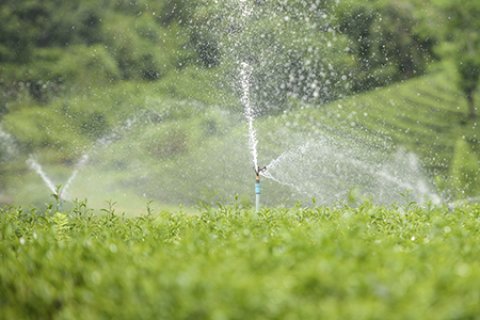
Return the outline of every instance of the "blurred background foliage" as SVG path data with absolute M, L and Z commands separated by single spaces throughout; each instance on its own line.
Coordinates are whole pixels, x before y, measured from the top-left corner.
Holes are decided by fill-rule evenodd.
M 4 0 L 0 5 L 0 114 L 3 130 L 14 137 L 16 145 L 22 153 L 41 153 L 52 162 L 69 165 L 100 138 L 108 134 L 134 113 L 151 105 L 155 106 L 147 118 L 152 126 L 166 119 L 171 122 L 157 131 L 146 129 L 144 146 L 152 158 L 169 159 L 187 153 L 194 153 L 200 141 L 224 135 L 227 123 L 220 115 L 204 111 L 203 107 L 221 105 L 223 109 L 242 114 L 236 83 L 239 58 L 254 65 L 252 93 L 259 114 L 274 115 L 308 104 L 318 106 L 343 98 L 426 75 L 442 73 L 457 94 L 458 105 L 449 104 L 455 111 L 461 107 L 465 117 L 451 123 L 453 133 L 442 143 L 449 147 L 437 157 L 450 163 L 439 173 L 447 176 L 443 181 L 459 190 L 464 184 L 472 195 L 479 189 L 476 177 L 478 165 L 477 111 L 480 71 L 480 3 L 475 0 L 372 0 L 314 1 L 294 0 L 270 2 L 252 1 L 252 16 L 248 24 L 242 23 L 237 2 L 178 0 L 72 0 L 67 2 L 55 0 Z M 0 152 L 0 185 L 8 184 L 10 173 L 19 174 L 19 165 L 11 165 L 4 147 Z M 179 101 L 193 101 L 202 107 L 178 107 L 176 112 L 171 111 Z M 446 111 L 442 124 L 451 121 Z M 421 148 L 412 141 L 411 149 Z M 198 119 L 196 111 L 206 112 Z M 239 123 L 235 118 L 229 125 Z
M 235 2 L 217 3 L 206 1 L 71 1 L 67 3 L 55 1 L 7 1 L 2 2 L 0 14 L 0 57 L 3 91 L 14 95 L 22 91 L 22 84 L 34 99 L 46 102 L 50 94 L 57 94 L 73 86 L 82 88 L 102 84 L 107 85 L 119 80 L 160 80 L 171 71 L 178 71 L 190 65 L 211 69 L 229 61 L 232 42 L 237 42 L 235 56 L 250 56 L 251 60 L 264 58 L 269 55 L 274 66 L 264 62 L 263 69 L 276 70 L 263 76 L 274 74 L 280 79 L 262 79 L 262 67 L 258 72 L 258 80 L 264 87 L 264 96 L 272 96 L 265 87 L 305 99 L 329 100 L 409 78 L 424 73 L 429 62 L 439 58 L 434 52 L 435 46 L 444 37 L 421 11 L 435 10 L 431 3 L 412 1 L 342 1 L 338 7 L 334 1 L 292 1 L 275 3 L 255 2 L 255 19 L 247 26 L 242 26 L 218 6 L 235 8 Z M 323 88 L 323 92 L 308 91 L 309 86 L 302 83 L 315 81 L 331 83 L 331 88 Z M 352 86 L 337 86 L 342 75 L 352 77 Z M 463 8 L 456 13 L 455 20 L 464 21 L 462 15 L 471 13 Z M 462 33 L 467 27 L 452 21 L 452 28 Z M 240 28 L 246 29 L 239 40 L 237 35 Z M 319 75 L 319 79 L 312 79 L 312 74 Z M 287 78 L 296 75 L 295 81 Z M 292 38 L 292 34 L 298 34 L 298 38 Z

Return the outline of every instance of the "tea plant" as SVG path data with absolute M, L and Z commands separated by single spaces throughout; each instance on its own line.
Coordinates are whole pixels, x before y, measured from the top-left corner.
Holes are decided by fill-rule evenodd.
M 445 208 L 384 208 L 365 204 L 357 208 L 265 209 L 257 215 L 241 207 L 204 208 L 196 214 L 164 212 L 132 217 L 119 214 L 111 207 L 104 212 L 94 213 L 81 203 L 70 212 L 46 212 L 6 209 L 0 210 L 0 319 L 40 318 L 81 319 L 115 318 L 120 319 L 318 319 L 346 318 L 365 319 L 474 319 L 479 317 L 480 258 L 480 206 L 461 207 L 450 211 Z

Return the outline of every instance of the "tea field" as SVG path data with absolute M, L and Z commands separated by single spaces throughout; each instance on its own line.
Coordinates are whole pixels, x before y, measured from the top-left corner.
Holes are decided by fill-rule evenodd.
M 46 210 L 0 209 L 0 319 L 337 319 L 480 319 L 480 206 L 467 206 L 455 208 L 420 208 L 414 205 L 406 208 L 384 208 L 365 203 L 358 207 L 265 209 L 258 214 L 238 206 L 198 209 L 196 213 L 174 212 L 152 212 L 148 207 L 143 215 L 134 217 L 117 212 L 113 206 L 99 212 L 88 209 L 86 203 L 79 203 L 65 212 L 49 206 Z

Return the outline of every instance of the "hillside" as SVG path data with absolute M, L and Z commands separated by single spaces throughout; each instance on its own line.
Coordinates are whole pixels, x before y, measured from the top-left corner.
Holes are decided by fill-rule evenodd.
M 437 199 L 445 192 L 449 198 L 465 198 L 480 193 L 477 177 L 479 146 L 476 125 L 466 119 L 465 86 L 476 91 L 475 73 L 470 82 L 468 70 L 475 70 L 475 58 L 463 69 L 457 63 L 463 58 L 450 54 L 461 50 L 469 35 L 477 35 L 474 20 L 477 5 L 469 1 L 469 12 L 457 11 L 454 3 L 442 5 L 409 0 L 407 5 L 386 1 L 327 1 L 308 6 L 306 1 L 295 0 L 287 7 L 280 3 L 253 2 L 242 4 L 234 2 L 216 3 L 187 0 L 82 2 L 78 0 L 63 4 L 50 0 L 39 3 L 7 0 L 0 7 L 0 93 L 0 198 L 2 203 L 43 203 L 56 188 L 65 189 L 65 199 L 87 198 L 95 203 L 104 203 L 105 199 L 118 199 L 135 208 L 149 199 L 166 206 L 208 204 L 238 199 L 247 206 L 251 203 L 252 168 L 241 99 L 240 70 L 248 70 L 249 95 L 256 109 L 260 164 L 269 166 L 265 203 L 271 205 L 310 204 L 313 198 L 325 205 L 371 196 L 383 204 Z M 472 17 L 472 27 L 464 28 L 454 23 Z
M 80 167 L 78 176 L 72 185 L 70 197 L 86 199 L 96 207 L 104 206 L 106 200 L 114 200 L 127 211 L 144 207 L 144 203 L 151 200 L 162 206 L 190 205 L 232 201 L 235 194 L 245 206 L 251 203 L 252 174 L 247 143 L 246 123 L 232 96 L 228 106 L 218 105 L 200 89 L 209 83 L 210 92 L 215 92 L 214 78 L 187 74 L 172 80 L 181 87 L 197 88 L 190 92 L 169 91 L 166 83 L 139 85 L 135 83 L 120 85 L 109 94 L 92 93 L 71 98 L 68 103 L 60 101 L 47 110 L 41 108 L 21 110 L 6 117 L 6 126 L 20 141 L 32 141 L 45 148 L 37 150 L 36 157 L 57 184 L 63 185 L 75 169 L 82 154 L 89 154 L 89 161 Z M 260 163 L 266 165 L 283 154 L 290 153 L 277 172 L 282 178 L 282 183 L 266 180 L 266 205 L 293 204 L 299 200 L 309 202 L 313 196 L 324 204 L 347 198 L 347 193 L 367 182 L 371 185 L 367 191 L 374 196 L 382 189 L 392 189 L 381 203 L 404 202 L 398 194 L 406 192 L 402 186 L 427 183 L 430 195 L 447 189 L 449 200 L 474 196 L 475 189 L 457 196 L 448 190 L 452 185 L 451 173 L 456 144 L 464 135 L 470 146 L 475 146 L 475 129 L 466 119 L 466 106 L 455 87 L 451 85 L 452 73 L 445 69 L 422 77 L 320 106 L 292 104 L 290 112 L 265 116 L 255 120 L 258 131 Z M 27 154 L 16 160 L 9 183 L 11 192 L 23 201 L 41 204 L 49 194 L 40 178 L 26 167 Z M 42 128 L 41 115 L 51 114 L 61 118 L 66 105 L 70 108 L 67 117 L 74 112 L 80 116 L 68 120 L 58 131 L 52 130 L 54 123 L 41 130 L 48 129 L 43 136 L 23 129 L 33 127 L 27 123 L 37 123 L 36 128 Z M 97 123 L 98 141 L 85 143 L 85 137 L 75 120 L 102 115 L 104 122 Z M 394 185 L 387 185 L 370 177 L 377 171 L 385 170 L 396 179 Z M 355 157 L 362 162 L 362 168 L 337 169 L 346 163 L 338 157 Z M 419 155 L 418 168 L 411 168 L 406 151 Z M 303 155 L 295 150 L 310 142 L 316 142 L 315 148 Z M 342 193 L 338 200 L 326 194 L 332 190 Z M 87 104 L 92 112 L 85 114 L 79 113 Z M 397 160 L 394 153 L 400 149 L 406 150 Z M 51 149 L 52 140 L 61 148 Z M 413 200 L 424 201 L 414 195 Z M 133 124 L 125 127 L 134 118 Z
M 405 147 L 422 156 L 427 166 L 436 174 L 442 174 L 448 169 L 454 150 L 455 141 L 467 132 L 472 123 L 467 123 L 467 107 L 464 99 L 454 84 L 451 73 L 443 71 L 370 92 L 349 98 L 325 107 L 321 115 L 332 121 L 348 126 L 349 122 L 370 134 L 376 136 L 386 135 L 391 138 L 394 143 Z
M 306 106 L 300 111 L 293 111 L 272 121 L 277 126 L 288 126 L 298 132 L 310 133 L 319 128 L 343 139 L 361 139 L 367 145 L 385 144 L 385 151 L 401 147 L 418 155 L 423 165 L 431 175 L 445 180 L 451 172 L 455 149 L 459 140 L 466 141 L 474 158 L 478 148 L 477 122 L 468 119 L 468 110 L 465 100 L 455 85 L 456 74 L 447 66 L 424 76 L 407 81 L 346 98 L 323 106 Z
M 331 203 L 334 194 L 343 194 L 342 199 L 348 198 L 347 193 L 358 187 L 378 200 L 377 194 L 387 193 L 384 203 L 403 202 L 397 194 L 412 193 L 412 201 L 446 202 L 478 196 L 480 192 L 478 178 L 478 135 L 477 122 L 468 118 L 468 108 L 455 84 L 458 80 L 455 72 L 449 64 L 443 64 L 424 76 L 342 99 L 326 105 L 308 105 L 292 103 L 291 110 L 281 115 L 269 117 L 258 122 L 260 129 L 260 147 L 264 155 L 262 163 L 269 164 L 273 155 L 280 155 L 281 161 L 289 165 L 273 162 L 279 181 L 298 191 Z

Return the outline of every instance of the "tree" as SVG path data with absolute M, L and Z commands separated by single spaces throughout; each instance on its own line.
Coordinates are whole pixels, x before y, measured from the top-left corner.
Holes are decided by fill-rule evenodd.
M 38 35 L 38 31 L 33 25 L 40 14 L 41 14 L 39 9 L 35 15 L 26 16 L 25 12 L 30 11 L 33 5 L 31 1 L 27 1 L 18 3 L 13 0 L 4 0 L 0 5 L 0 63 L 23 63 L 30 60 L 34 40 Z M 32 21 L 28 23 L 28 19 L 32 19 Z
M 460 56 L 457 62 L 457 69 L 460 77 L 459 82 L 459 86 L 464 94 L 467 101 L 469 112 L 469 117 L 472 119 L 476 119 L 477 115 L 477 112 L 474 99 L 474 95 L 475 91 L 478 86 L 480 78 L 480 60 L 477 56 L 473 55 L 467 53 L 465 56 Z
M 433 51 L 437 39 L 433 32 L 428 28 L 428 24 L 418 12 L 422 12 L 423 3 L 412 0 L 408 1 L 387 1 L 375 0 L 373 1 L 343 1 L 337 13 L 340 31 L 348 36 L 352 43 L 352 52 L 357 60 L 357 65 L 354 71 L 355 76 L 354 91 L 360 91 L 367 90 L 397 81 L 408 79 L 421 74 L 425 71 L 428 62 L 435 58 Z
M 480 2 L 477 0 L 451 0 L 444 6 L 445 14 L 448 20 L 447 27 L 447 39 L 454 44 L 454 50 L 452 55 L 455 60 L 459 77 L 458 86 L 464 94 L 469 108 L 469 117 L 474 120 L 477 116 L 477 113 L 474 98 L 474 94 L 479 85 L 480 81 Z

